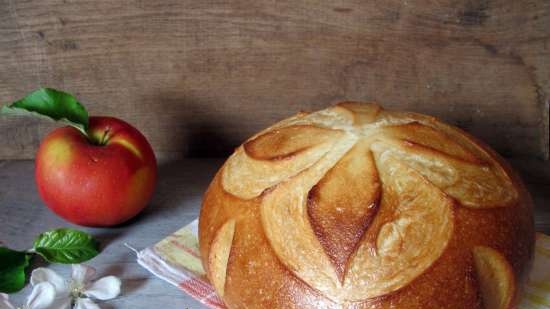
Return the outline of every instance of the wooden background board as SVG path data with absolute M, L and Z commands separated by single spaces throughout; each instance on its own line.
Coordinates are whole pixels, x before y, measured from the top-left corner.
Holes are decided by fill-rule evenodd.
M 40 0 L 32 1 L 0 0 L 0 100 L 5 104 L 40 86 L 56 87 L 76 94 L 93 114 L 112 115 L 126 119 L 144 132 L 161 158 L 225 155 L 249 135 L 279 119 L 301 110 L 315 110 L 340 100 L 376 100 L 388 106 L 433 114 L 470 131 L 509 156 L 548 157 L 548 101 L 550 89 L 550 0 L 478 0 L 283 1 L 145 0 L 109 1 Z M 54 126 L 42 120 L 1 118 L 0 123 L 0 159 L 32 158 L 41 138 Z

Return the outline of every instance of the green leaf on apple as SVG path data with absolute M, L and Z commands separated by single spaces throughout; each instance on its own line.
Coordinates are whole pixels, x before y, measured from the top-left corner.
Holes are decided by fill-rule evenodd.
M 50 262 L 66 264 L 74 264 L 84 262 L 94 257 L 99 253 L 98 248 L 98 244 L 92 236 L 84 232 L 66 228 L 62 228 L 42 233 L 38 236 L 34 243 L 33 250 L 45 259 Z
M 12 293 L 21 290 L 25 285 L 25 269 L 29 264 L 30 254 L 9 249 L 4 247 L 0 247 L 0 293 Z
M 49 118 L 55 121 L 59 121 L 65 123 L 74 127 L 87 136 L 88 124 L 88 114 L 84 106 L 77 101 L 75 97 L 70 94 L 57 90 L 49 88 L 40 88 L 21 99 L 8 105 L 3 106 L 0 111 L 1 114 L 12 115 L 36 115 Z

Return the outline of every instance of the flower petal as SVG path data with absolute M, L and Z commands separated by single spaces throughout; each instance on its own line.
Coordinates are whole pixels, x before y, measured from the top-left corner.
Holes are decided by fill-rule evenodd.
M 100 307 L 91 300 L 88 298 L 78 298 L 76 301 L 76 303 L 74 309 L 100 309 Z
M 95 276 L 96 270 L 92 267 L 86 265 L 80 264 L 75 264 L 73 265 L 72 266 L 72 280 L 78 285 L 84 285 L 89 282 L 90 282 L 93 277 Z
M 69 287 L 66 281 L 58 274 L 54 271 L 50 269 L 44 268 L 38 268 L 33 270 L 31 275 L 30 282 L 34 286 L 42 282 L 48 282 L 52 284 L 55 288 L 57 296 L 64 294 L 69 294 Z
M 83 292 L 86 296 L 97 298 L 95 299 L 105 300 L 112 299 L 116 297 L 120 294 L 121 287 L 121 283 L 120 279 L 114 276 L 107 276 L 109 277 L 104 277 L 98 280 L 87 287 Z
M 45 309 L 49 307 L 54 301 L 55 297 L 55 288 L 52 283 L 46 282 L 41 282 L 34 286 L 32 291 L 27 300 L 27 307 L 30 309 Z
M 14 307 L 9 301 L 9 297 L 7 294 L 1 293 L 0 294 L 0 309 L 14 309 Z
M 71 303 L 72 299 L 69 294 L 65 297 L 56 297 L 54 301 L 50 307 L 52 309 L 70 309 L 71 307 Z

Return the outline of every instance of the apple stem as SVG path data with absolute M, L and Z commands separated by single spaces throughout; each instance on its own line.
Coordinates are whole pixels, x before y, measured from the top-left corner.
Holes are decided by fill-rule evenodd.
M 110 131 L 110 129 L 106 129 L 108 130 L 105 130 L 100 142 L 100 145 L 105 145 L 107 143 Z

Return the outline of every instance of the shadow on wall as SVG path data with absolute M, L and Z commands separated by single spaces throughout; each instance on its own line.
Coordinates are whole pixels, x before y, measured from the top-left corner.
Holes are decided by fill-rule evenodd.
M 225 135 L 220 126 L 216 124 L 216 120 L 210 120 L 212 121 L 202 123 L 197 126 L 192 128 L 185 142 L 186 143 L 187 153 L 183 155 L 190 157 L 226 157 L 230 155 L 233 149 L 238 146 L 230 142 L 230 138 Z
M 160 218 L 173 216 L 179 214 L 196 211 L 198 205 L 200 205 L 202 196 L 214 176 L 216 172 L 223 163 L 224 159 L 187 159 L 183 161 L 169 161 L 159 164 L 157 186 L 151 202 L 142 214 L 135 219 L 138 220 L 154 220 L 155 216 Z
M 184 158 L 217 158 L 229 156 L 233 151 L 245 138 L 242 128 L 247 126 L 242 124 L 246 116 L 225 106 L 223 102 L 216 103 L 210 102 L 208 98 L 197 98 L 186 96 L 181 94 L 164 94 L 155 99 L 163 102 L 166 109 L 159 120 L 165 122 L 159 126 L 161 133 L 153 132 L 153 134 L 163 134 L 154 140 L 163 144 L 158 145 L 158 158 L 160 162 L 178 160 Z M 165 128 L 166 122 L 171 127 Z

